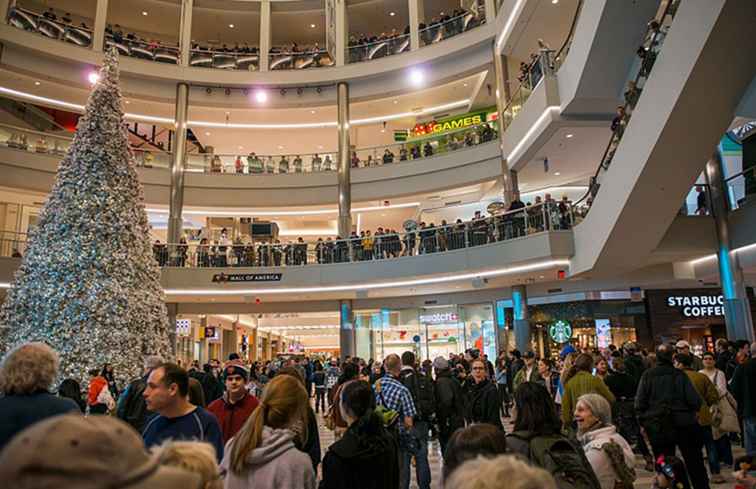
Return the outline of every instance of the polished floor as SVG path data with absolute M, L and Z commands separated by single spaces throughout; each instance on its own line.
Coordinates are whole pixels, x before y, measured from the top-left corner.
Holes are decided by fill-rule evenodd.
M 442 489 L 442 470 L 443 462 L 437 441 L 431 441 L 429 449 L 429 463 L 431 468 L 432 478 L 431 489 Z M 637 455 L 636 468 L 637 479 L 635 485 L 635 489 L 651 489 L 653 485 L 653 473 L 644 470 L 644 459 Z M 334 434 L 324 426 L 322 418 L 318 413 L 319 431 L 323 456 L 334 440 Z M 734 480 L 730 469 L 723 467 L 722 472 L 727 481 L 725 484 L 716 485 L 712 484 L 714 488 L 718 487 L 727 488 L 733 487 Z M 504 418 L 506 432 L 512 432 L 512 421 L 508 418 Z M 733 451 L 736 458 L 744 453 L 742 448 L 734 445 Z M 418 489 L 414 473 L 413 473 L 410 489 Z

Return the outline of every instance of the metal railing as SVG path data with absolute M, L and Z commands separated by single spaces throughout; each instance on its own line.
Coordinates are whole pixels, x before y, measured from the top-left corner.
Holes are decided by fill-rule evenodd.
M 371 42 L 358 44 L 350 44 L 347 49 L 347 63 L 353 63 L 362 62 L 407 52 L 410 50 L 410 34 L 398 34 Z
M 180 57 L 180 50 L 178 46 L 165 44 L 164 42 L 159 42 L 155 41 L 149 42 L 138 39 L 136 37 L 130 38 L 128 34 L 125 36 L 119 32 L 112 33 L 106 32 L 105 37 L 105 46 L 108 48 L 115 47 L 121 55 L 152 61 L 174 64 L 178 64 Z
M 256 71 L 259 69 L 259 63 L 260 57 L 257 47 L 238 50 L 220 49 L 213 49 L 196 46 L 192 48 L 189 64 L 193 67 L 200 67 L 231 70 Z
M 734 210 L 743 206 L 748 202 L 756 199 L 756 166 L 752 166 L 740 172 L 725 179 L 730 210 Z
M 486 21 L 485 9 L 482 4 L 477 6 L 478 10 L 477 13 L 469 10 L 443 21 L 432 22 L 426 26 L 421 26 L 419 30 L 420 43 L 424 46 L 434 44 L 463 33 L 485 23 Z
M 247 238 L 239 237 L 233 240 L 226 237 L 215 239 L 202 238 L 198 241 L 188 241 L 175 244 L 157 242 L 153 243 L 153 254 L 161 267 L 194 267 L 203 268 L 291 266 L 304 266 L 310 264 L 322 264 L 364 262 L 452 251 L 520 238 L 541 232 L 571 229 L 579 218 L 570 201 L 549 201 L 502 213 L 486 218 L 437 226 L 421 224 L 417 229 L 404 232 L 389 230 L 342 239 L 319 239 L 315 241 L 304 241 L 301 237 L 297 241 L 283 242 L 252 242 Z
M 493 124 L 486 123 L 473 127 L 455 130 L 444 134 L 405 142 L 357 149 L 352 153 L 352 168 L 364 168 L 417 161 L 497 141 L 498 135 Z M 186 167 L 188 172 L 215 174 L 263 175 L 336 171 L 337 153 L 320 152 L 300 155 L 292 154 L 262 155 L 251 153 L 246 155 L 234 154 L 187 154 Z M 73 141 L 71 137 L 36 131 L 0 123 L 0 144 L 14 149 L 63 157 Z M 136 166 L 148 168 L 170 169 L 171 153 L 165 151 L 132 147 Z
M 28 235 L 24 233 L 20 233 L 9 231 L 0 231 L 0 257 L 6 257 L 21 258 L 26 251 L 26 247 L 28 240 Z
M 334 66 L 335 62 L 325 49 L 315 48 L 307 48 L 297 51 L 285 51 L 271 50 L 268 55 L 269 59 L 269 70 L 275 70 L 305 69 Z
M 12 6 L 8 13 L 7 22 L 14 27 L 24 30 L 37 33 L 49 38 L 72 43 L 84 47 L 91 47 L 93 34 L 92 29 L 85 25 L 76 26 L 71 23 L 58 19 L 47 18 L 44 14 L 40 14 L 18 6 Z
M 595 173 L 591 178 L 588 191 L 576 203 L 585 201 L 590 207 L 600 187 L 600 177 L 609 168 L 631 118 L 638 101 L 664 42 L 669 28 L 669 24 L 674 18 L 679 0 L 671 0 L 660 15 L 650 21 L 647 27 L 643 43 L 638 49 L 637 54 L 641 61 L 635 65 L 636 73 L 630 82 L 624 95 L 624 103 L 621 110 L 612 122 L 612 133 Z

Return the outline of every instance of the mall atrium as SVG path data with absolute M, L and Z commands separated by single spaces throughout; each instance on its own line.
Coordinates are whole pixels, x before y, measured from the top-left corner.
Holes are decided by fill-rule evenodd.
M 717 339 L 754 341 L 756 260 L 756 57 L 752 48 L 756 5 L 746 0 L 0 0 L 0 199 L 0 303 L 30 280 L 21 278 L 38 266 L 52 289 L 72 287 L 67 272 L 104 250 L 91 243 L 111 240 L 123 223 L 103 211 L 80 238 L 70 238 L 70 225 L 42 226 L 59 212 L 56 182 L 65 177 L 61 161 L 96 150 L 85 144 L 118 145 L 106 137 L 76 135 L 91 93 L 103 84 L 105 55 L 117 56 L 123 125 L 147 220 L 149 254 L 160 285 L 145 288 L 167 309 L 167 342 L 180 365 L 202 364 L 237 353 L 247 363 L 296 358 L 382 359 L 411 350 L 419 362 L 475 350 L 493 360 L 510 349 L 556 359 L 567 344 L 582 352 L 629 344 L 650 351 L 660 344 L 684 340 L 696 356 L 713 350 Z M 82 172 L 79 192 L 96 189 L 93 200 L 117 200 L 124 190 L 93 183 Z M 96 273 L 133 275 L 128 264 Z M 111 301 L 90 291 L 103 306 Z

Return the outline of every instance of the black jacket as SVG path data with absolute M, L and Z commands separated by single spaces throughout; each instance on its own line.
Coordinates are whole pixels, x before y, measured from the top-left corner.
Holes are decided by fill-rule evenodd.
M 737 401 L 738 405 L 738 410 L 745 418 L 756 417 L 756 359 L 752 358 L 744 364 L 735 369 L 735 372 L 729 385 L 729 389 Z
M 484 380 L 477 385 L 471 377 L 465 381 L 463 388 L 463 397 L 465 401 L 464 410 L 464 418 L 467 423 L 488 423 L 498 427 L 503 430 L 503 425 L 501 424 L 499 399 L 498 392 L 494 384 L 488 380 Z
M 671 366 L 662 364 L 646 371 L 641 378 L 635 400 L 635 406 L 638 416 L 642 416 L 651 408 L 665 403 L 670 409 L 675 428 L 682 428 L 698 424 L 696 415 L 700 408 L 703 401 L 686 374 L 682 371 Z
M 323 460 L 322 472 L 323 476 L 318 489 L 396 489 L 399 485 L 398 446 L 393 437 L 385 430 L 379 417 L 372 412 L 348 428 L 343 437 L 330 446 Z
M 18 433 L 39 421 L 56 415 L 68 413 L 80 413 L 79 407 L 73 400 L 56 396 L 45 391 L 41 391 L 30 395 L 7 395 L 0 398 L 0 450 Z
M 462 388 L 458 380 L 452 376 L 449 368 L 438 372 L 435 384 L 436 415 L 439 431 L 450 434 L 457 429 L 464 426 L 463 409 Z
M 634 378 L 635 382 L 638 383 L 645 369 L 643 362 L 643 358 L 641 356 L 633 354 L 634 355 L 628 355 L 625 359 L 625 367 L 627 374 Z
M 628 399 L 632 399 L 635 397 L 637 389 L 637 381 L 632 376 L 627 373 L 621 373 L 616 371 L 611 373 L 604 379 L 605 383 L 617 400 L 621 400 L 623 398 Z

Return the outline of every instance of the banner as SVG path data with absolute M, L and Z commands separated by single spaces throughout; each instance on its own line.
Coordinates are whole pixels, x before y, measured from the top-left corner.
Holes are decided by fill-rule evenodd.
M 282 273 L 260 273 L 238 274 L 227 274 L 222 273 L 213 275 L 212 282 L 215 283 L 225 283 L 232 282 L 230 283 L 243 282 L 263 282 L 280 281 L 282 278 Z

